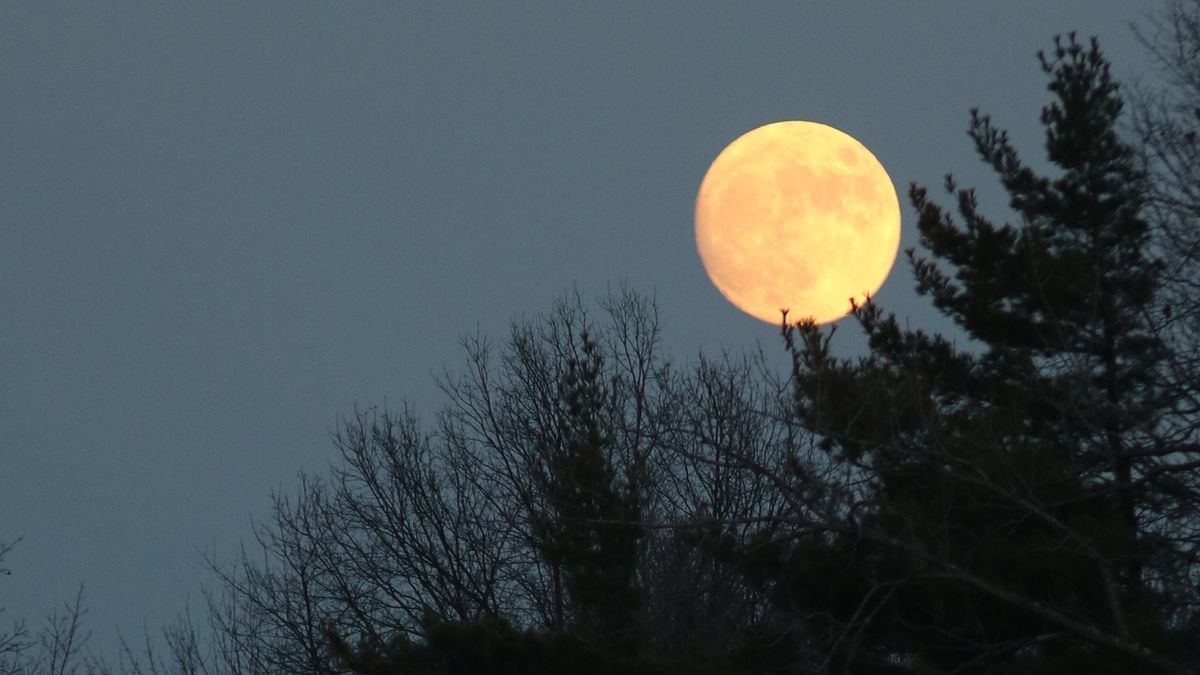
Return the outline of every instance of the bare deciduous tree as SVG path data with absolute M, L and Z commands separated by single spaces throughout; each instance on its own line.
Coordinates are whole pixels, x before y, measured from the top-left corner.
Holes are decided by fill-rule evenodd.
M 342 423 L 333 439 L 340 456 L 327 477 L 303 476 L 297 497 L 276 496 L 271 520 L 256 529 L 257 546 L 230 562 L 212 561 L 222 586 L 210 600 L 214 638 L 222 647 L 206 659 L 227 662 L 229 672 L 323 673 L 336 671 L 327 640 L 330 631 L 354 643 L 383 645 L 399 636 L 417 637 L 427 616 L 466 623 L 493 616 L 521 629 L 546 630 L 571 621 L 578 609 L 554 562 L 544 555 L 537 523 L 553 512 L 547 459 L 569 447 L 562 384 L 574 365 L 593 358 L 600 368 L 595 381 L 604 391 L 596 419 L 604 438 L 604 462 L 620 475 L 641 475 L 636 485 L 642 529 L 634 576 L 642 602 L 636 621 L 661 648 L 722 654 L 741 638 L 736 632 L 765 617 L 769 603 L 720 551 L 747 545 L 766 521 L 771 523 L 786 501 L 773 482 L 800 445 L 789 417 L 788 386 L 768 380 L 753 359 L 700 359 L 691 370 L 680 370 L 661 352 L 658 314 L 652 300 L 622 291 L 600 301 L 603 322 L 594 322 L 578 295 L 561 302 L 542 320 L 514 324 L 507 341 L 499 345 L 481 337 L 466 339 L 467 368 L 439 379 L 448 402 L 428 431 L 413 412 L 360 412 Z M 186 639 L 178 638 L 183 652 L 198 653 Z

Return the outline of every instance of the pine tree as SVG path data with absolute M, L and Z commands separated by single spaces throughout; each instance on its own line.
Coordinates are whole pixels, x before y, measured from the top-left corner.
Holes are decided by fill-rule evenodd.
M 542 460 L 533 476 L 544 497 L 544 510 L 533 514 L 534 536 L 539 550 L 554 574 L 559 610 L 559 627 L 569 627 L 591 641 L 619 641 L 628 636 L 639 599 L 634 576 L 641 536 L 640 513 L 640 466 L 636 462 L 620 475 L 610 448 L 611 439 L 604 423 L 606 392 L 602 377 L 603 356 L 585 330 L 580 332 L 580 355 L 568 359 L 560 387 L 561 406 L 559 443 L 538 448 Z
M 1157 524 L 1173 509 L 1169 482 L 1154 482 L 1164 451 L 1158 435 L 1171 408 L 1158 386 L 1165 348 L 1145 320 L 1160 282 L 1161 266 L 1149 255 L 1150 233 L 1142 214 L 1148 186 L 1133 151 L 1116 132 L 1123 104 L 1097 43 L 1081 44 L 1071 35 L 1040 60 L 1054 100 L 1041 111 L 1053 176 L 1040 175 L 1021 161 L 1004 132 L 973 110 L 968 134 L 1007 192 L 1016 222 L 997 225 L 980 213 L 974 191 L 945 182 L 957 203 L 957 220 L 915 185 L 910 191 L 926 256 L 907 250 L 919 291 L 963 330 L 968 342 L 962 347 L 942 336 L 905 328 L 871 300 L 853 312 L 868 337 L 870 355 L 853 362 L 832 357 L 827 336 L 808 323 L 784 331 L 793 357 L 798 410 L 843 470 L 841 483 L 826 487 L 846 497 L 837 512 L 799 540 L 758 551 L 759 574 L 771 583 L 831 662 L 858 672 L 1133 672 L 1142 667 L 1188 672 L 1168 655 L 1176 650 L 1175 619 L 1154 577 L 1154 566 L 1176 564 L 1170 541 L 1156 535 Z M 791 573 L 798 569 L 822 570 L 836 581 Z

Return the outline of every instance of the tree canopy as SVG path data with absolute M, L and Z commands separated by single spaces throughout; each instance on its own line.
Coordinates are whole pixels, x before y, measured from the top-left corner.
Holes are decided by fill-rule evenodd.
M 1191 391 L 1175 369 L 1195 343 L 1162 319 L 1177 304 L 1179 276 L 1162 228 L 1157 170 L 1122 128 L 1126 102 L 1097 43 L 1069 35 L 1039 57 L 1051 100 L 1041 110 L 1048 172 L 1035 171 L 988 115 L 972 110 L 967 135 L 1010 199 L 1002 220 L 982 214 L 974 190 L 944 181 L 953 208 L 942 207 L 921 185 L 910 187 L 921 247 L 906 252 L 917 290 L 960 331 L 950 337 L 907 326 L 872 300 L 852 310 L 869 343 L 866 355 L 848 360 L 831 352 L 832 332 L 803 320 L 782 326 L 793 369 L 780 380 L 754 360 L 706 359 L 682 368 L 662 354 L 654 303 L 629 292 L 608 297 L 596 322 L 576 296 L 539 322 L 516 324 L 504 346 L 468 340 L 468 369 L 441 381 L 451 403 L 429 434 L 411 414 L 358 413 L 336 437 L 345 462 L 331 480 L 309 479 L 297 503 L 282 499 L 260 542 L 281 565 L 262 567 L 246 558 L 224 571 L 227 593 L 216 613 L 234 652 L 257 655 L 253 671 L 323 673 L 343 667 L 373 675 L 493 672 L 1191 673 L 1200 660 L 1196 546 L 1200 492 L 1195 414 L 1179 404 Z

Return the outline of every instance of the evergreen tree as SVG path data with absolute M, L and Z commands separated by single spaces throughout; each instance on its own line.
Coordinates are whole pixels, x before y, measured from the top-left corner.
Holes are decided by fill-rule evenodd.
M 580 353 L 568 359 L 560 387 L 561 408 L 558 445 L 542 444 L 536 455 L 542 460 L 535 470 L 535 482 L 543 495 L 543 509 L 532 516 L 534 536 L 538 549 L 553 571 L 558 627 L 568 627 L 590 640 L 607 641 L 628 638 L 640 599 L 634 578 L 641 536 L 640 499 L 642 464 L 638 457 L 620 476 L 612 458 L 610 432 L 605 426 L 606 394 L 603 378 L 603 355 L 584 329 L 580 335 Z
M 1047 156 L 1057 172 L 1046 177 L 1029 168 L 987 116 L 972 112 L 969 134 L 982 158 L 994 168 L 1010 199 L 1016 222 L 997 225 L 979 212 L 974 190 L 959 190 L 950 176 L 945 187 L 957 200 L 958 221 L 915 186 L 909 191 L 927 257 L 908 251 L 919 291 L 964 331 L 969 342 L 962 348 L 944 337 L 906 328 L 871 301 L 853 311 L 869 339 L 870 355 L 853 362 L 832 357 L 826 336 L 809 322 L 784 330 L 793 357 L 798 412 L 843 470 L 841 482 L 825 487 L 844 498 L 837 510 L 801 537 L 761 548 L 752 559 L 760 581 L 775 589 L 778 607 L 803 624 L 806 638 L 822 646 L 828 661 L 854 672 L 1134 672 L 1147 667 L 1181 673 L 1179 619 L 1156 581 L 1155 567 L 1180 564 L 1169 539 L 1156 534 L 1176 504 L 1169 479 L 1160 479 L 1165 449 L 1160 434 L 1170 407 L 1159 386 L 1164 347 L 1145 319 L 1159 285 L 1161 265 L 1149 255 L 1150 234 L 1142 213 L 1148 185 L 1135 156 L 1116 131 L 1123 103 L 1097 43 L 1079 44 L 1072 35 L 1041 60 L 1054 100 L 1042 110 Z

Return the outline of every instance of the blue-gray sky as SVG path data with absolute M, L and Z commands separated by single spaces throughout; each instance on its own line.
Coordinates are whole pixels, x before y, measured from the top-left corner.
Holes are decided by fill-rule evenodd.
M 1147 72 L 1150 61 L 1128 26 L 1151 6 L 1111 1 L 832 3 L 793 2 L 401 3 L 109 3 L 7 2 L 0 6 L 0 540 L 25 535 L 0 578 L 0 602 L 12 616 L 40 617 L 85 584 L 96 641 L 110 646 L 118 622 L 128 637 L 171 616 L 208 581 L 200 551 L 229 556 L 268 509 L 271 489 L 292 489 L 298 469 L 321 470 L 333 457 L 328 431 L 354 408 L 412 401 L 429 419 L 440 401 L 431 374 L 463 362 L 459 336 L 477 331 L 502 337 L 511 318 L 542 312 L 572 286 L 591 294 L 620 283 L 658 296 L 672 353 L 682 359 L 703 349 L 779 349 L 775 328 L 738 313 L 707 281 L 692 241 L 695 190 L 710 161 L 729 141 L 754 126 L 782 119 L 808 119 L 836 126 L 864 142 L 888 169 L 902 196 L 905 247 L 916 242 L 904 190 L 913 180 L 937 188 L 947 170 L 982 188 L 987 204 L 1003 204 L 964 134 L 969 107 L 988 111 L 1032 160 L 1042 148 L 1038 112 L 1048 94 L 1034 55 L 1059 31 L 1098 36 L 1123 82 Z M 912 293 L 907 267 L 899 263 L 877 299 L 917 323 L 932 314 Z

